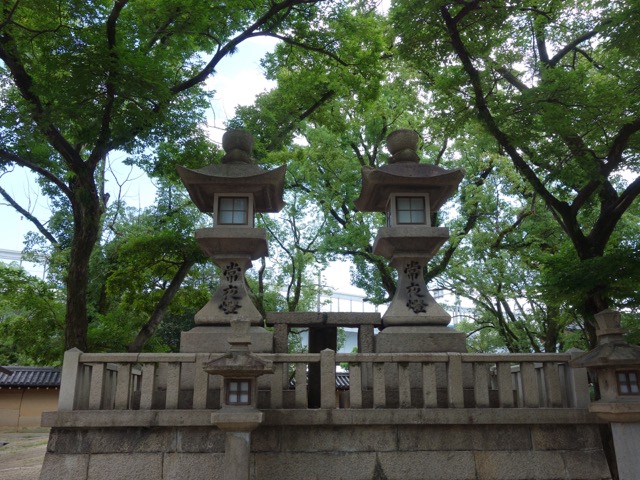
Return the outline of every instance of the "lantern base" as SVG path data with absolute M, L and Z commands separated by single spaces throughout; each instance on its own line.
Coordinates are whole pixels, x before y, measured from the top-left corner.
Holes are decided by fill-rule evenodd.
M 231 326 L 196 326 L 195 328 L 181 333 L 180 348 L 180 353 L 226 353 L 229 349 L 228 339 L 232 334 Z M 273 353 L 273 334 L 262 327 L 251 327 L 249 330 L 249 336 L 251 340 L 251 351 L 261 353 Z
M 386 328 L 379 333 L 376 337 L 375 349 L 377 353 L 421 353 L 454 352 L 467 353 L 466 340 L 466 333 L 455 331 L 453 328 L 432 326 L 394 326 Z

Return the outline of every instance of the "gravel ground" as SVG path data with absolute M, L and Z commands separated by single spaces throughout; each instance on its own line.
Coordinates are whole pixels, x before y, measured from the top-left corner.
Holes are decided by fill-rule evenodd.
M 5 480 L 37 480 L 40 473 L 45 453 L 48 440 L 48 432 L 44 433 L 6 433 L 0 432 L 0 479 Z

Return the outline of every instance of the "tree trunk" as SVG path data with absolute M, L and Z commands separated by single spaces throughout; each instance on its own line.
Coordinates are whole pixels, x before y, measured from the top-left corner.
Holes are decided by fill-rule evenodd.
M 89 279 L 89 265 L 92 252 L 99 237 L 102 210 L 93 176 L 92 171 L 86 170 L 77 172 L 70 186 L 73 195 L 70 200 L 72 205 L 74 225 L 72 242 L 69 254 L 70 259 L 67 277 L 67 305 L 65 324 L 65 349 L 76 348 L 86 352 L 88 347 L 87 338 L 88 326 L 87 303 L 87 290 Z
M 155 331 L 162 320 L 171 302 L 179 290 L 181 285 L 195 261 L 191 260 L 184 260 L 180 267 L 174 276 L 172 280 L 154 309 L 147 323 L 142 328 L 132 343 L 128 346 L 128 351 L 134 353 L 141 352 L 143 347 Z

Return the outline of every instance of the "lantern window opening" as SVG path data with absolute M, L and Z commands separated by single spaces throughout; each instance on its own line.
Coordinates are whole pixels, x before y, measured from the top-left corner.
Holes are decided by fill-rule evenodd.
M 227 405 L 251 405 L 251 380 L 235 379 L 228 379 L 226 382 L 226 401 Z
M 428 194 L 420 194 L 401 193 L 397 194 L 392 194 L 387 207 L 387 222 L 388 226 L 399 225 L 417 225 L 430 226 L 429 209 L 429 198 Z
M 253 228 L 254 224 L 253 213 L 253 199 L 252 195 L 243 195 L 225 194 L 220 196 L 216 195 L 214 200 L 215 224 L 220 225 L 248 226 Z
M 617 371 L 616 374 L 617 379 L 618 391 L 619 395 L 631 395 L 640 396 L 639 374 L 638 371 Z

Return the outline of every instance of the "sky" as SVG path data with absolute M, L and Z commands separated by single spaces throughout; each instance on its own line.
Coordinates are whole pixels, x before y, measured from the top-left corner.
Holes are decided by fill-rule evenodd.
M 237 105 L 251 105 L 257 95 L 274 87 L 275 83 L 264 78 L 260 64 L 260 61 L 266 53 L 274 48 L 276 43 L 275 39 L 258 37 L 245 42 L 240 46 L 235 54 L 222 60 L 215 73 L 207 83 L 215 92 L 208 115 L 207 126 L 212 140 L 220 142 L 225 129 L 225 122 L 233 117 Z M 155 187 L 140 169 L 124 165 L 122 161 L 127 156 L 122 152 L 113 152 L 108 159 L 110 168 L 107 179 L 107 186 L 112 198 L 116 198 L 122 185 L 120 194 L 129 206 L 140 208 L 144 208 L 152 204 L 155 198 Z M 0 178 L 0 185 L 24 205 L 43 222 L 49 217 L 48 203 L 45 198 L 39 194 L 33 176 L 26 171 L 15 171 Z M 32 223 L 0 199 L 0 223 L 1 227 L 0 250 L 22 250 L 25 235 L 35 229 Z M 322 283 L 339 292 L 358 296 L 363 295 L 363 291 L 350 285 L 350 262 L 333 262 L 327 271 L 322 274 Z M 41 272 L 40 268 L 25 264 L 27 270 L 34 274 Z

